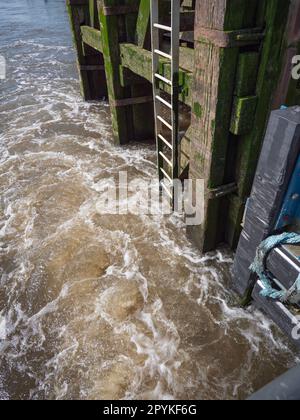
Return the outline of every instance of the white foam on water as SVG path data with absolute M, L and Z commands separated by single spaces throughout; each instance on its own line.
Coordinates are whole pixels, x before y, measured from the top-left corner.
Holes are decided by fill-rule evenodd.
M 6 318 L 1 315 L 1 312 L 0 314 L 0 340 L 5 340 L 7 336 L 6 333 L 7 333 L 6 328 Z

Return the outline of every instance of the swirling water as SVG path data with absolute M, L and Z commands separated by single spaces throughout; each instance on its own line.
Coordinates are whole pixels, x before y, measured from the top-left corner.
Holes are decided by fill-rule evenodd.
M 7 79 L 0 81 L 0 180 L 1 196 L 0 219 L 0 399 L 168 399 L 242 399 L 293 364 L 297 356 L 277 328 L 261 313 L 252 307 L 246 312 L 235 305 L 235 297 L 230 289 L 232 256 L 226 249 L 202 257 L 185 238 L 183 222 L 173 217 L 152 217 L 145 215 L 99 215 L 95 209 L 100 189 L 121 171 L 127 171 L 130 177 L 138 177 L 147 180 L 156 176 L 154 146 L 137 144 L 122 148 L 112 145 L 109 106 L 105 103 L 84 103 L 80 96 L 75 58 L 64 0 L 13 0 L 1 3 L 0 53 L 7 61 Z

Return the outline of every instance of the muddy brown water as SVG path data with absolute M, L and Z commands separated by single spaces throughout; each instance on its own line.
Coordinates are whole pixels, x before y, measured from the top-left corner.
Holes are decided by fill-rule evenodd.
M 203 257 L 185 239 L 183 222 L 174 217 L 127 216 L 99 215 L 95 206 L 101 187 L 121 170 L 147 180 L 156 176 L 155 151 L 152 146 L 132 145 L 126 148 L 115 147 L 112 143 L 109 109 L 106 103 L 84 103 L 80 96 L 73 49 L 64 0 L 12 0 L 1 5 L 0 52 L 7 59 L 7 79 L 0 81 L 0 178 L 1 196 L 0 219 L 0 361 L 0 399 L 151 399 L 239 399 L 244 398 L 295 363 L 297 356 L 286 339 L 264 315 L 251 307 L 247 312 L 235 306 L 235 297 L 230 290 L 232 256 L 226 249 Z

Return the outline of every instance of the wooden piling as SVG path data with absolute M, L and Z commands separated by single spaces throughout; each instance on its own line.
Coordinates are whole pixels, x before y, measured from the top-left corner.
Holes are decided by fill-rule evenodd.
M 138 46 L 142 48 L 151 49 L 150 34 L 150 1 L 152 0 L 141 0 L 140 3 L 138 16 L 137 20 L 136 31 L 136 42 Z
M 197 133 L 191 139 L 190 174 L 191 179 L 204 179 L 206 184 L 205 219 L 203 225 L 187 229 L 188 233 L 203 251 L 215 249 L 219 242 L 227 242 L 231 247 L 235 247 L 241 231 L 241 224 L 246 201 L 249 196 L 268 116 L 271 108 L 272 96 L 278 80 L 282 57 L 281 47 L 283 40 L 289 5 L 285 0 L 248 1 L 236 0 L 219 0 L 209 1 L 197 0 L 195 31 L 195 61 L 193 111 L 192 125 L 194 126 L 190 133 Z M 216 188 L 221 189 L 234 182 L 237 187 L 235 191 L 222 198 L 211 198 L 210 190 Z
M 84 42 L 81 30 L 82 27 L 90 27 L 91 20 L 90 15 L 91 2 L 88 0 L 67 0 L 67 9 L 69 14 L 74 43 L 77 53 L 77 61 L 80 79 L 81 93 L 85 100 L 100 100 L 107 97 L 107 93 L 106 78 L 104 68 L 103 56 L 100 50 L 96 50 Z
M 121 57 L 120 44 L 126 42 L 132 43 L 135 41 L 136 31 L 137 13 L 139 9 L 139 0 L 127 0 L 121 4 L 119 0 L 103 0 L 98 2 L 99 19 L 101 24 L 101 33 L 107 80 L 110 106 L 111 110 L 113 133 L 116 144 L 125 144 L 131 141 L 138 140 L 138 141 L 153 138 L 153 112 L 150 98 L 148 102 L 140 103 L 139 98 L 151 95 L 151 86 L 139 83 L 135 84 L 131 81 L 130 85 L 122 80 L 123 73 L 121 67 Z M 150 120 L 145 120 L 143 116 L 146 112 Z M 127 99 L 132 99 L 132 102 L 123 102 Z M 134 98 L 136 98 L 136 104 L 134 104 Z
M 226 226 L 225 239 L 232 247 L 236 246 L 242 229 L 241 222 L 247 198 L 249 197 L 265 131 L 270 112 L 272 108 L 272 100 L 278 83 L 283 61 L 283 52 L 284 38 L 289 8 L 289 3 L 284 0 L 267 0 L 265 3 L 265 35 L 261 50 L 255 87 L 250 83 L 248 88 L 253 90 L 246 93 L 252 95 L 249 104 L 251 108 L 245 115 L 244 120 L 251 122 L 249 129 L 243 132 L 238 133 L 235 169 L 235 177 L 238 188 L 236 195 L 229 197 L 229 211 Z
M 191 139 L 190 174 L 190 179 L 204 179 L 206 188 L 205 207 L 205 219 L 202 225 L 188 228 L 189 235 L 203 251 L 214 249 L 224 236 L 224 214 L 226 210 L 224 198 L 211 198 L 210 190 L 221 187 L 226 185 L 226 168 L 228 148 L 230 141 L 230 129 L 235 83 L 236 70 L 239 56 L 239 45 L 235 39 L 240 30 L 244 29 L 244 23 L 248 3 L 238 0 L 197 0 L 196 5 L 195 36 L 194 94 L 192 108 L 192 115 L 193 135 Z

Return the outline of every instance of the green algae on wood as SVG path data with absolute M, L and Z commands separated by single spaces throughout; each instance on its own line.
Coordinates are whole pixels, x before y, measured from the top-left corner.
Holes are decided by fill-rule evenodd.
M 234 134 L 238 136 L 240 135 L 244 135 L 250 132 L 253 127 L 253 123 L 258 99 L 257 96 L 251 96 L 247 97 L 240 98 L 240 97 L 235 98 L 234 102 L 231 122 L 230 131 Z
M 272 95 L 278 82 L 282 65 L 285 27 L 287 22 L 289 3 L 285 0 L 266 0 L 260 3 L 261 9 L 265 14 L 265 20 L 266 24 L 265 37 L 262 48 L 256 88 L 256 93 L 258 98 L 255 115 L 253 122 L 253 130 L 248 134 L 239 138 L 236 162 L 236 177 L 238 189 L 239 202 L 234 201 L 233 198 L 229 198 L 229 211 L 231 215 L 227 225 L 226 241 L 234 248 L 238 242 L 231 242 L 232 240 L 236 241 L 241 230 L 241 215 L 243 211 L 246 199 L 249 196 L 265 131 L 266 126 L 271 108 L 272 100 Z
M 119 32 L 119 26 L 121 21 L 121 17 L 114 15 L 107 16 L 104 12 L 103 7 L 111 7 L 118 6 L 119 2 L 116 0 L 103 0 L 101 6 L 98 11 L 99 15 L 103 54 L 104 56 L 109 99 L 111 110 L 112 125 L 114 138 L 117 144 L 125 144 L 129 142 L 131 136 L 128 130 L 127 111 L 114 105 L 116 100 L 126 98 L 126 90 L 121 85 L 120 80 L 119 67 L 120 63 Z
M 206 190 L 204 224 L 188 228 L 188 234 L 203 252 L 214 249 L 220 241 L 224 240 L 224 226 L 226 222 L 226 199 L 214 199 L 209 197 L 209 190 L 220 187 L 226 183 L 226 167 L 228 159 L 228 147 L 230 136 L 230 125 L 233 99 L 239 55 L 240 51 L 238 47 L 224 48 L 219 47 L 217 43 L 210 42 L 201 38 L 201 33 L 211 31 L 215 34 L 223 34 L 226 30 L 230 35 L 234 31 L 245 28 L 245 17 L 247 13 L 248 4 L 242 0 L 204 0 L 196 2 L 195 36 L 195 61 L 192 110 L 193 114 L 192 123 L 195 135 L 191 139 L 190 178 L 195 179 L 204 179 Z M 203 110 L 201 118 L 199 118 L 199 107 L 197 103 L 201 105 Z
M 98 30 L 88 26 L 81 26 L 82 41 L 96 50 L 102 53 L 103 52 L 102 47 L 101 34 L 100 30 Z
M 85 100 L 90 100 L 91 94 L 89 83 L 88 73 L 80 70 L 81 65 L 85 65 L 86 61 L 83 50 L 80 27 L 86 20 L 88 16 L 88 3 L 85 5 L 73 6 L 70 0 L 66 1 L 67 10 L 69 17 L 73 39 L 73 42 L 77 52 L 77 61 L 80 83 L 80 89 L 81 93 Z
M 131 113 L 128 117 L 132 122 L 132 138 L 137 141 L 143 141 L 153 139 L 155 138 L 154 125 L 154 113 L 153 102 L 148 102 L 146 103 L 132 105 L 131 109 L 126 111 Z M 140 14 L 145 10 L 141 7 L 140 0 L 126 0 L 125 3 L 132 6 L 133 5 L 139 10 L 139 14 L 130 14 L 125 17 L 126 29 L 126 42 L 135 42 L 138 24 L 141 20 Z M 145 97 L 152 97 L 153 93 L 152 87 L 148 81 L 144 80 L 144 84 L 140 83 L 132 84 L 130 88 L 130 94 L 132 98 Z M 143 16 L 142 20 L 147 20 L 147 16 Z M 147 115 L 147 120 L 143 117 Z
M 134 44 L 124 43 L 120 44 L 121 58 L 121 62 L 122 66 L 127 68 L 152 83 L 152 53 Z M 180 97 L 180 101 L 188 105 L 191 105 L 192 88 L 193 78 L 193 73 L 192 73 L 181 68 L 179 74 L 179 81 L 181 89 Z M 171 67 L 169 62 L 161 58 L 160 63 L 160 73 L 166 77 L 170 77 L 171 71 Z M 164 85 L 160 85 L 166 92 L 170 93 L 170 88 Z M 181 51 L 185 49 L 182 47 Z
M 239 55 L 239 59 L 237 71 L 235 91 L 235 95 L 239 97 L 245 97 L 251 95 L 255 92 L 257 80 L 257 76 L 259 64 L 259 60 L 260 56 L 258 52 L 247 52 Z
M 202 107 L 199 102 L 195 102 L 193 105 L 193 110 L 194 114 L 197 118 L 201 118 L 203 114 L 203 110 Z
M 136 43 L 139 47 L 144 48 L 151 47 L 150 44 L 150 8 L 151 0 L 141 0 L 140 3 L 138 16 L 136 28 Z
M 89 5 L 90 21 L 90 25 L 92 28 L 99 29 L 99 19 L 97 7 L 97 0 L 89 0 Z

